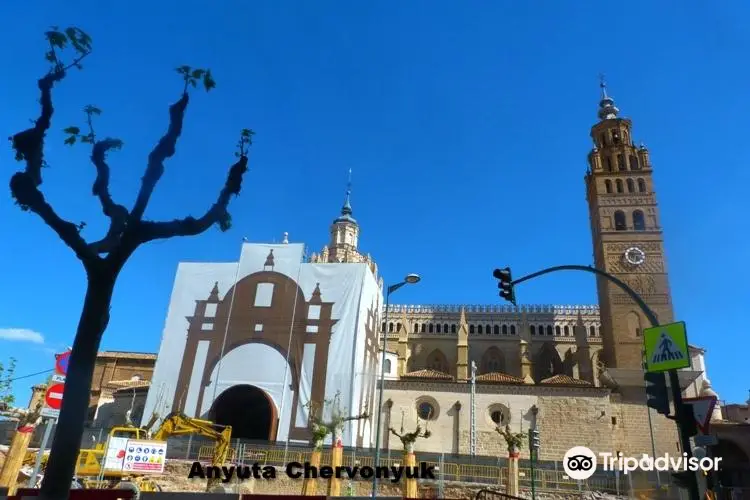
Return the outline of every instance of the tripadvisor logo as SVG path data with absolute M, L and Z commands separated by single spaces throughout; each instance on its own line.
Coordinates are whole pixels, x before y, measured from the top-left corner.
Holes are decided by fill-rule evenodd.
M 586 447 L 581 446 L 577 446 L 568 450 L 565 454 L 563 460 L 563 467 L 565 472 L 571 479 L 578 480 L 583 480 L 587 479 L 593 475 L 596 469 L 597 463 L 597 458 L 593 451 Z

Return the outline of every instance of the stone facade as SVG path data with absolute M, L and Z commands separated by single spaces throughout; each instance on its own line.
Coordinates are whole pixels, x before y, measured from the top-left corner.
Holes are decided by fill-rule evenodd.
M 156 354 L 135 352 L 117 351 L 103 351 L 98 354 L 91 388 L 88 418 L 87 425 L 105 425 L 106 423 L 101 418 L 97 419 L 99 409 L 106 405 L 111 405 L 114 401 L 114 392 L 132 382 L 151 381 L 156 360 Z

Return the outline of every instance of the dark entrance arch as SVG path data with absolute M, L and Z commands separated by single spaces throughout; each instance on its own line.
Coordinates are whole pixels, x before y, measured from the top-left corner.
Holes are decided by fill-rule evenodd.
M 218 424 L 232 426 L 232 438 L 238 438 L 252 440 L 272 441 L 276 439 L 277 415 L 275 405 L 266 392 L 252 385 L 236 385 L 222 392 L 213 405 L 210 413 L 212 421 Z
M 719 478 L 723 487 L 739 487 L 746 488 L 750 487 L 750 459 L 740 447 L 735 443 L 725 439 L 719 439 L 717 445 L 713 447 L 712 452 L 714 457 L 721 457 Z

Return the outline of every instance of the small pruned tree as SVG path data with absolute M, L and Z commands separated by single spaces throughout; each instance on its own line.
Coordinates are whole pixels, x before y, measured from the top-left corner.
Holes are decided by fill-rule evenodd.
M 499 426 L 496 427 L 496 431 L 504 438 L 509 454 L 513 454 L 518 453 L 523 446 L 523 442 L 527 435 L 527 434 L 523 432 L 517 433 L 513 433 L 510 429 L 509 425 L 507 423 L 504 428 Z
M 344 416 L 345 411 L 341 409 L 340 392 L 337 392 L 333 398 L 329 400 L 324 400 L 323 404 L 311 402 L 308 402 L 306 406 L 310 413 L 310 419 L 312 423 L 312 443 L 315 450 L 322 449 L 324 442 L 328 435 L 332 435 L 334 443 L 340 436 L 347 421 L 366 419 L 370 417 L 366 411 L 358 415 L 350 416 Z M 330 408 L 330 416 L 327 420 L 324 418 L 323 411 L 325 407 Z
M 53 112 L 52 88 L 74 70 L 82 70 L 81 62 L 92 53 L 92 38 L 77 27 L 62 29 L 54 27 L 44 35 L 49 45 L 44 57 L 50 64 L 48 72 L 36 82 L 40 92 L 40 113 L 30 128 L 21 131 L 10 137 L 16 160 L 24 163 L 24 168 L 12 176 L 10 183 L 11 194 L 22 210 L 35 213 L 50 227 L 81 261 L 87 277 L 87 289 L 69 364 L 63 402 L 44 480 L 40 498 L 46 500 L 63 500 L 67 498 L 81 442 L 94 366 L 101 339 L 110 319 L 110 304 L 117 277 L 129 258 L 140 245 L 151 241 L 201 234 L 216 224 L 223 232 L 232 226 L 228 206 L 232 197 L 239 194 L 247 165 L 253 132 L 248 129 L 241 130 L 234 162 L 230 167 L 223 187 L 211 207 L 200 217 L 189 216 L 169 221 L 146 221 L 144 214 L 157 184 L 165 171 L 165 161 L 174 155 L 190 97 L 189 90 L 201 84 L 208 92 L 217 86 L 209 70 L 182 66 L 176 69 L 182 79 L 181 96 L 169 109 L 168 128 L 148 156 L 140 188 L 133 206 L 129 209 L 115 201 L 110 193 L 110 169 L 107 159 L 108 154 L 123 147 L 122 140 L 110 137 L 100 138 L 94 127 L 95 119 L 103 111 L 92 104 L 84 107 L 85 125 L 81 127 L 72 125 L 65 128 L 65 143 L 72 146 L 80 144 L 90 148 L 90 158 L 95 172 L 92 193 L 100 202 L 103 214 L 109 218 L 109 227 L 104 237 L 90 241 L 84 240 L 85 223 L 74 223 L 60 216 L 45 198 L 41 190 L 43 169 L 48 166 L 44 156 L 45 137 L 50 128 Z
M 15 398 L 12 392 L 12 385 L 16 364 L 15 358 L 10 357 L 7 367 L 0 363 L 0 411 L 4 411 L 11 407 L 15 402 Z
M 404 426 L 404 416 L 402 413 L 402 423 L 399 431 L 397 431 L 392 427 L 388 430 L 401 441 L 405 453 L 413 453 L 415 443 L 419 438 L 423 438 L 427 439 L 431 436 L 431 432 L 426 427 L 423 429 L 420 423 L 420 419 L 418 417 L 416 427 L 413 432 L 406 432 Z

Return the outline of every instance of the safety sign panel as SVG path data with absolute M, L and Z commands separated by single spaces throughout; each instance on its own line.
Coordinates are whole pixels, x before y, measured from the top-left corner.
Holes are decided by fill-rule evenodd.
M 677 322 L 644 329 L 643 334 L 644 339 L 645 367 L 647 372 L 661 372 L 691 367 L 685 322 Z
M 127 437 L 109 437 L 107 449 L 105 456 L 104 465 L 104 470 L 122 471 L 126 455 L 128 439 Z
M 127 472 L 132 472 L 160 474 L 164 472 L 164 468 L 166 460 L 167 443 L 162 441 L 132 440 L 128 440 L 122 471 Z

